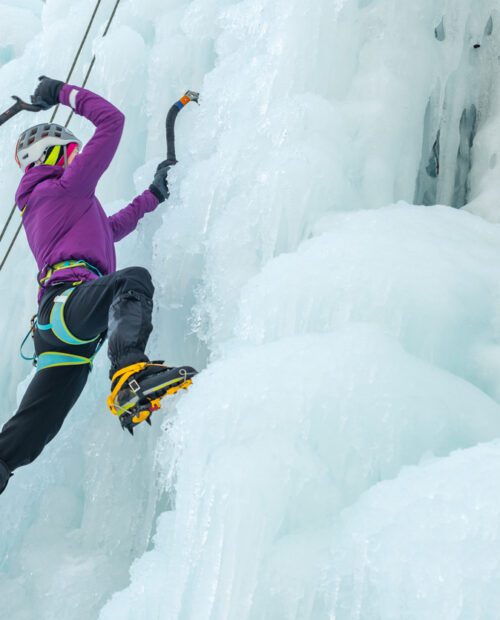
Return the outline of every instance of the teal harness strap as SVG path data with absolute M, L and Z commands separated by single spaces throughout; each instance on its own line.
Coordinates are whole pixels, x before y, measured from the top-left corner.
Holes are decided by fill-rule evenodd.
M 44 352 L 39 355 L 37 359 L 37 372 L 47 368 L 65 366 L 88 365 L 92 368 L 92 363 L 95 355 L 90 358 L 61 352 Z
M 91 371 L 93 366 L 93 362 L 103 344 L 105 339 L 99 336 L 100 340 L 93 355 L 89 358 L 86 357 L 68 353 L 50 351 L 41 353 L 36 359 L 36 368 L 38 372 L 44 369 L 55 367 L 66 366 L 89 365 Z
M 69 288 L 54 299 L 53 306 L 51 311 L 49 324 L 38 324 L 36 316 L 33 317 L 30 331 L 23 341 L 20 352 L 23 359 L 32 361 L 37 368 L 37 372 L 49 368 L 64 366 L 70 366 L 89 365 L 91 371 L 93 362 L 105 339 L 100 335 L 90 340 L 83 340 L 76 337 L 71 333 L 66 324 L 64 317 L 64 305 L 76 288 Z M 49 351 L 28 357 L 23 353 L 23 347 L 29 337 L 36 329 L 47 331 L 52 330 L 53 334 L 63 343 L 76 346 L 81 345 L 88 344 L 99 341 L 93 355 L 89 357 L 63 352 Z
M 90 340 L 82 340 L 74 336 L 69 330 L 64 319 L 64 306 L 70 296 L 76 289 L 71 287 L 56 297 L 50 315 L 50 323 L 44 325 L 38 324 L 37 327 L 41 330 L 52 330 L 55 336 L 65 344 L 74 345 L 79 345 L 88 344 L 94 342 L 100 338 L 100 335 Z

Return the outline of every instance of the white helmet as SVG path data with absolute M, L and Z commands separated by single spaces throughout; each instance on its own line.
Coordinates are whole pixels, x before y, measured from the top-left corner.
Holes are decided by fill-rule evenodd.
M 23 132 L 20 136 L 17 142 L 15 154 L 15 159 L 22 170 L 25 171 L 27 167 L 39 161 L 50 147 L 58 145 L 67 145 L 71 143 L 77 143 L 80 150 L 82 146 L 82 142 L 69 130 L 57 124 L 51 123 L 46 123 L 37 125 Z

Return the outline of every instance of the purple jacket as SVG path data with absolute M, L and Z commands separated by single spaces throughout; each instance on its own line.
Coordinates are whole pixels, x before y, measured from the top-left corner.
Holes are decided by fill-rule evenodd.
M 110 103 L 90 91 L 69 85 L 64 85 L 60 92 L 60 102 L 73 108 L 75 112 L 91 121 L 97 127 L 94 135 L 68 168 L 40 165 L 26 171 L 16 193 L 16 203 L 20 210 L 24 209 L 23 222 L 29 245 L 36 260 L 41 278 L 48 266 L 70 259 L 83 259 L 100 270 L 103 275 L 116 271 L 116 259 L 114 244 L 133 231 L 145 213 L 153 211 L 158 206 L 158 199 L 148 189 L 112 217 L 107 216 L 95 195 L 96 185 L 112 160 L 118 146 L 124 126 L 124 115 Z M 99 277 L 90 270 L 83 268 L 73 268 L 54 273 L 44 286 L 61 281 L 88 281 Z

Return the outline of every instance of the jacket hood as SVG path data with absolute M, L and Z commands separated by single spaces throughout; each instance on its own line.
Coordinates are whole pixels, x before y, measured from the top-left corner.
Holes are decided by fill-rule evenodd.
M 23 209 L 35 187 L 42 182 L 47 180 L 60 178 L 64 172 L 64 168 L 56 166 L 40 165 L 26 171 L 22 178 L 16 193 L 15 200 L 19 209 Z

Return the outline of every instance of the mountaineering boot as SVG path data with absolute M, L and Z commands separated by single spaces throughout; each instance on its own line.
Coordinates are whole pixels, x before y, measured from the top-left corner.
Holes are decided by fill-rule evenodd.
M 4 491 L 6 487 L 10 477 L 13 475 L 7 465 L 1 459 L 0 461 L 0 494 Z
M 192 384 L 192 378 L 197 374 L 196 370 L 189 366 L 173 367 L 166 366 L 161 362 L 140 362 L 123 368 L 116 372 L 112 379 L 112 390 L 107 403 L 109 408 L 114 415 L 118 415 L 123 428 L 128 430 L 133 435 L 133 427 L 144 421 L 151 425 L 150 417 L 152 412 L 159 409 L 161 399 L 167 395 L 174 394 L 182 389 L 186 389 Z

